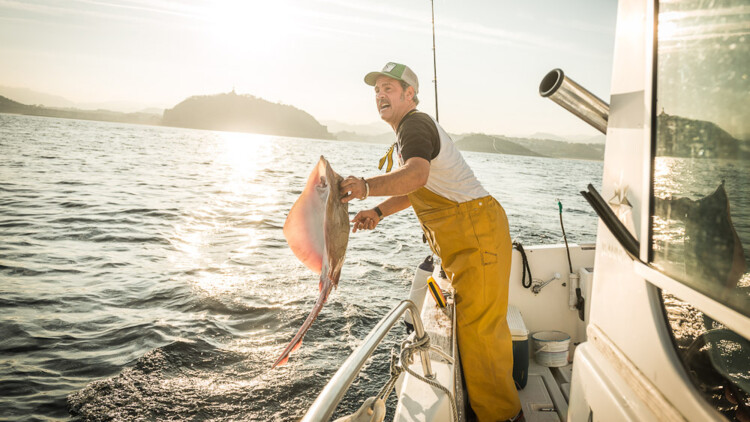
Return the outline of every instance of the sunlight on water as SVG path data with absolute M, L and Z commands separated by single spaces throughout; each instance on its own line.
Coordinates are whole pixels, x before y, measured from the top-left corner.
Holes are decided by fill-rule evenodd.
M 677 192 L 681 184 L 671 176 L 679 165 L 678 161 L 675 159 L 667 157 L 657 157 L 654 161 L 654 184 L 655 196 L 663 198 Z
M 745 273 L 737 284 L 738 287 L 746 288 L 750 287 L 750 272 L 746 273 Z
M 227 267 L 217 270 L 220 272 L 200 272 L 194 282 L 196 288 L 200 289 L 205 294 L 211 296 L 217 296 L 228 293 L 243 291 L 247 285 L 247 278 L 243 275 L 226 274 L 225 271 L 232 271 L 231 267 Z
M 259 229 L 270 209 L 278 206 L 281 194 L 267 183 L 263 183 L 259 173 L 270 166 L 273 160 L 273 138 L 266 135 L 223 132 L 217 134 L 215 165 L 220 171 L 214 178 L 216 185 L 207 197 L 203 207 L 193 211 L 175 226 L 175 247 L 182 253 L 172 258 L 172 262 L 182 268 L 201 267 L 209 270 L 198 272 L 191 283 L 205 295 L 216 296 L 245 290 L 247 275 L 240 273 L 231 261 L 242 260 L 256 251 L 264 239 Z M 229 257 L 224 253 L 217 257 L 217 249 L 229 253 Z
M 222 149 L 221 154 L 217 158 L 217 162 L 228 164 L 232 169 L 232 174 L 228 175 L 233 182 L 248 181 L 253 177 L 262 166 L 271 162 L 272 142 L 272 137 L 268 135 L 263 135 L 229 132 L 218 132 L 219 140 L 217 148 Z M 237 188 L 234 192 L 243 192 L 242 186 L 236 185 L 232 185 Z

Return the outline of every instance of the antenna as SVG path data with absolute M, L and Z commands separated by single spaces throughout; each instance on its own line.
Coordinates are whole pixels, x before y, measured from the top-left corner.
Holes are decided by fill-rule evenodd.
M 439 123 L 438 102 L 438 91 L 437 87 L 436 64 L 436 58 L 435 37 L 434 0 L 431 0 L 432 18 L 432 25 L 433 47 L 432 46 L 433 54 L 433 61 L 434 79 L 433 79 L 435 91 L 435 118 Z

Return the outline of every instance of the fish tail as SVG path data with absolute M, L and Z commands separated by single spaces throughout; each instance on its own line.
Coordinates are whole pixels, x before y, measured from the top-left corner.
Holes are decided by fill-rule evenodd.
M 304 336 L 311 326 L 313 322 L 317 317 L 326 301 L 332 289 L 333 284 L 326 278 L 328 277 L 321 276 L 320 289 L 320 294 L 312 310 L 295 336 L 272 366 L 272 368 L 283 365 L 289 360 L 289 355 L 300 347 Z
M 337 287 L 337 283 L 334 282 L 330 279 L 321 275 L 321 278 L 319 284 L 319 291 L 322 292 L 327 289 L 330 292 L 333 287 Z

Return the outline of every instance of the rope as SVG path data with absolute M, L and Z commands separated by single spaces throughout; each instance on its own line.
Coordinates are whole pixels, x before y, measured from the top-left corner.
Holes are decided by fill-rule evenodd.
M 532 284 L 532 276 L 528 260 L 523 247 L 521 243 L 513 241 L 513 246 L 521 253 L 523 265 L 522 270 L 522 285 L 526 288 L 530 288 Z M 527 284 L 526 277 L 528 272 L 528 282 Z
M 419 350 L 425 350 L 429 351 L 431 349 L 437 351 L 439 350 L 441 355 L 445 356 L 439 348 L 435 347 L 430 347 L 430 338 L 426 333 L 423 338 L 417 340 L 417 342 L 409 345 L 409 339 L 403 341 L 401 349 L 401 363 L 408 362 L 404 369 L 408 373 L 415 378 L 445 393 L 445 394 L 450 402 L 453 413 L 453 421 L 458 422 L 458 410 L 456 407 L 456 400 L 451 391 L 437 381 L 425 378 L 410 369 L 409 367 L 414 361 L 414 353 Z M 408 343 L 406 347 L 403 347 L 404 343 Z
M 444 392 L 449 399 L 451 407 L 454 422 L 458 422 L 458 414 L 454 396 L 449 389 L 434 380 L 428 379 L 410 369 L 409 366 L 414 363 L 414 354 L 423 350 L 435 352 L 452 364 L 454 363 L 454 359 L 437 346 L 431 346 L 429 337 L 426 333 L 423 337 L 418 339 L 412 340 L 408 338 L 401 343 L 401 349 L 400 358 L 401 364 L 399 365 L 397 359 L 399 356 L 395 353 L 395 349 L 391 350 L 390 378 L 378 393 L 376 397 L 381 399 L 385 402 L 388 396 L 390 396 L 398 378 L 403 372 L 407 372 L 417 379 Z
M 380 398 L 384 401 L 389 397 L 393 389 L 398 378 L 403 371 L 403 367 L 399 366 L 397 362 L 398 356 L 395 351 L 395 349 L 391 349 L 391 356 L 390 369 L 391 377 L 381 389 L 375 397 Z
M 427 384 L 444 392 L 449 399 L 450 403 L 454 422 L 458 422 L 458 414 L 454 396 L 450 390 L 434 380 L 428 379 L 410 369 L 410 365 L 414 362 L 413 355 L 418 351 L 427 350 L 425 351 L 433 350 L 450 361 L 453 360 L 448 356 L 439 348 L 430 345 L 430 338 L 426 333 L 422 338 L 417 339 L 413 342 L 408 339 L 402 343 L 401 360 L 404 371 Z

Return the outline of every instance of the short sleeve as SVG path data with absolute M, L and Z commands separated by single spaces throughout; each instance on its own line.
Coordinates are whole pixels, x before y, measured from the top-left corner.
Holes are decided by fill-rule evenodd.
M 398 136 L 401 154 L 404 162 L 413 157 L 419 157 L 430 161 L 438 155 L 440 149 L 439 136 L 436 125 L 429 116 L 423 113 L 417 113 L 407 116 L 399 130 Z

